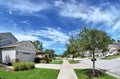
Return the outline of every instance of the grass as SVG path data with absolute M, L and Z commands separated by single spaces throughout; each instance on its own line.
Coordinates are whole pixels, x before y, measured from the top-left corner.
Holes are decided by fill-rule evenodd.
M 49 63 L 51 64 L 63 64 L 63 60 L 59 59 L 61 60 L 58 59 L 54 59 L 56 60 L 51 60 L 53 61 Z
M 60 70 L 52 69 L 46 69 L 40 68 L 36 68 L 36 69 L 25 71 L 12 72 L 8 72 L 6 71 L 0 70 L 0 78 L 3 79 L 57 79 L 57 78 L 59 71 Z
M 89 78 L 86 76 L 85 72 L 89 70 L 87 69 L 76 69 L 74 70 L 78 78 L 79 79 L 116 79 L 116 78 L 105 73 L 103 75 L 99 77 Z
M 109 56 L 103 58 L 101 58 L 106 60 L 118 58 L 120 57 L 120 53 L 119 55 L 115 55 Z
M 80 62 L 73 60 L 69 60 L 67 61 L 71 64 L 78 64 Z
M 0 66 L 0 67 L 4 67 L 1 63 Z

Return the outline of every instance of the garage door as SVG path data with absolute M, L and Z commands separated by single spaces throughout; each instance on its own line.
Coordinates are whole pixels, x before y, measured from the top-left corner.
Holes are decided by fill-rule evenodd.
M 2 50 L 2 63 L 3 63 L 7 64 L 12 62 L 13 59 L 15 59 L 15 55 L 16 51 L 14 50 Z
M 35 54 L 31 53 L 23 52 L 19 52 L 19 60 L 22 61 L 34 61 Z

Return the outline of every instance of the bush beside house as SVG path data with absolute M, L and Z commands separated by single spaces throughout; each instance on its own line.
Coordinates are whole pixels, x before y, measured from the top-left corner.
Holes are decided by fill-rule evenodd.
M 20 71 L 29 70 L 35 68 L 34 63 L 32 62 L 16 62 L 18 63 L 14 63 L 13 66 L 14 71 Z

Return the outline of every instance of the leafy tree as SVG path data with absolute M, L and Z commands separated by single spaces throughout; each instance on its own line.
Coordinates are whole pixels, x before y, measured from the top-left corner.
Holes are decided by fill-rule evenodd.
M 51 58 L 55 56 L 54 55 L 55 51 L 52 49 L 46 49 L 45 52 L 50 54 Z
M 78 44 L 76 39 L 72 36 L 70 36 L 69 43 L 66 44 L 67 49 L 66 53 L 67 51 L 67 54 L 72 54 L 72 60 L 73 60 L 75 55 L 78 50 Z
M 95 75 L 95 59 L 94 61 L 95 57 L 95 52 L 94 51 L 96 48 L 104 50 L 107 49 L 107 46 L 112 43 L 112 40 L 105 32 L 94 29 L 89 29 L 85 27 L 86 28 L 84 28 L 80 31 L 78 35 L 79 37 L 81 49 L 81 50 L 85 51 L 83 50 L 88 50 L 92 52 L 93 60 L 93 75 Z
M 43 46 L 42 42 L 41 42 L 38 40 L 37 40 L 33 42 L 33 44 L 37 50 L 43 51 Z

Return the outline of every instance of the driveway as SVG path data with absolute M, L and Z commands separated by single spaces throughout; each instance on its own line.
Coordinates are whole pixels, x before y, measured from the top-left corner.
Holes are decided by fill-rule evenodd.
M 114 74 L 120 76 L 120 58 L 116 59 L 110 60 L 105 60 L 97 59 L 96 64 L 96 68 L 106 70 L 106 71 Z M 83 64 L 88 66 L 88 68 L 92 68 L 92 63 L 91 59 L 84 58 L 86 59 L 82 59 L 80 60 L 80 64 L 84 65 Z

